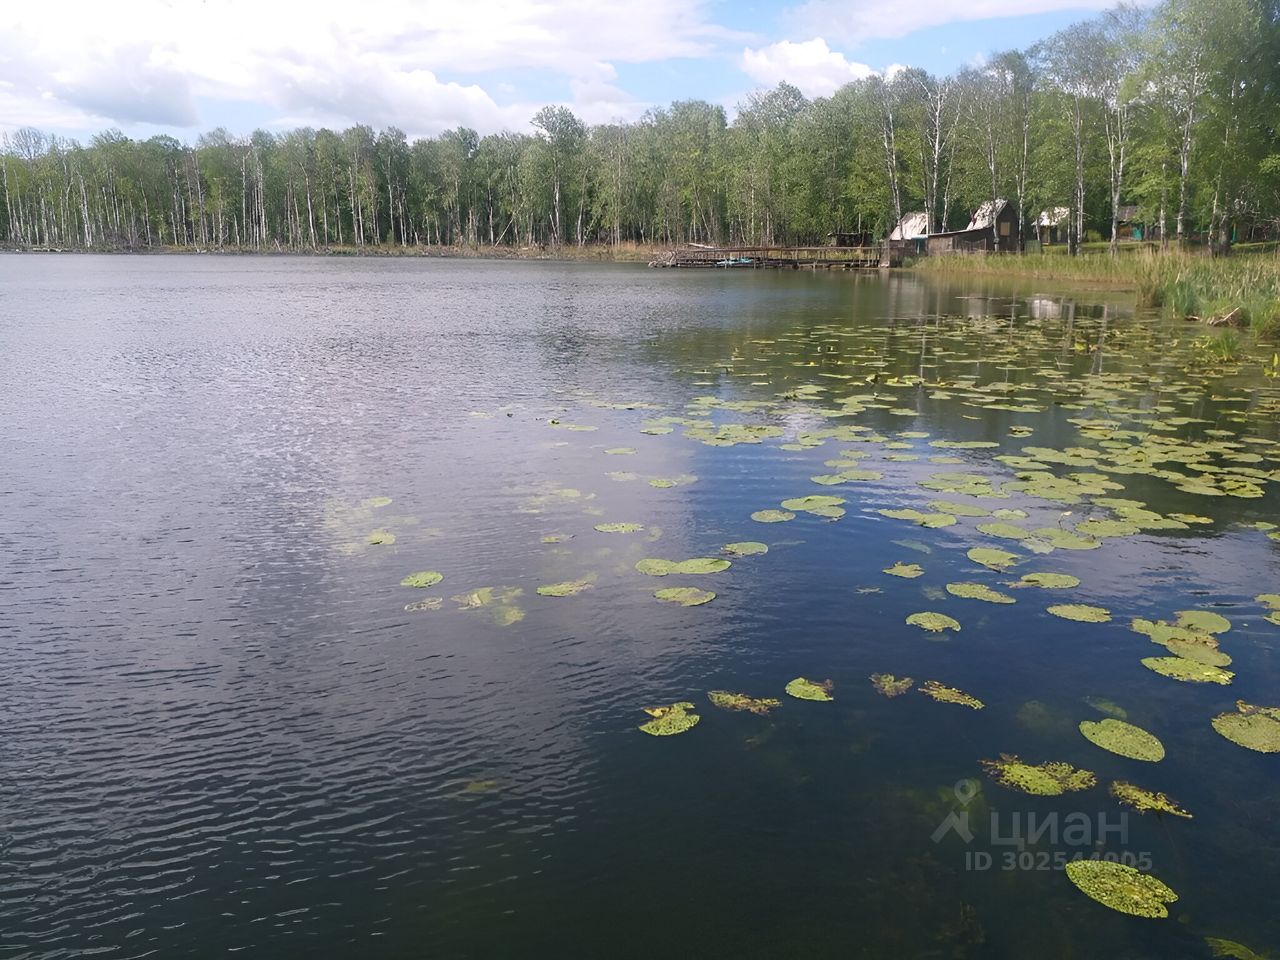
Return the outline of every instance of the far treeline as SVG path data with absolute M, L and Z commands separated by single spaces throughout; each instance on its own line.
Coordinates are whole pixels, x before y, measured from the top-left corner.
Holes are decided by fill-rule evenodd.
M 918 67 L 852 82 L 825 98 L 809 100 L 788 83 L 751 96 L 730 124 L 722 107 L 693 99 L 650 111 L 637 122 L 587 126 L 565 107 L 546 107 L 533 118 L 534 132 L 483 136 L 465 127 L 410 142 L 399 129 L 302 130 L 237 137 L 219 128 L 191 146 L 164 135 L 139 142 L 109 130 L 85 145 L 24 128 L 0 141 L 0 239 L 8 246 L 108 249 L 182 248 L 268 250 L 450 246 L 666 245 L 684 243 L 823 243 L 834 231 L 880 238 L 907 212 L 924 211 L 931 232 L 963 226 L 982 203 L 1004 197 L 1014 206 L 1021 229 L 995 244 L 1020 247 L 1042 210 L 1055 210 L 1071 251 L 1087 240 L 1114 238 L 1121 209 L 1135 206 L 1148 234 L 1168 243 L 1272 238 L 1280 226 L 1280 0 L 1167 0 L 1152 9 L 1121 7 L 1057 33 L 1030 49 L 993 54 L 983 65 L 941 77 Z

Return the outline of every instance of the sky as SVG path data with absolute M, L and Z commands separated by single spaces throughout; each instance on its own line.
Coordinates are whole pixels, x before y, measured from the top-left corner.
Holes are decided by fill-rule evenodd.
M 733 110 L 754 91 L 787 80 L 811 97 L 828 95 L 847 81 L 906 64 L 943 74 L 980 61 L 993 51 L 1025 47 L 1112 4 L 1113 0 L 932 0 L 908 5 L 891 0 L 805 0 L 771 3 L 718 0 L 445 0 L 36 0 L 6 11 L 0 34 L 0 133 L 28 126 L 82 140 L 111 127 L 137 139 L 167 133 L 187 142 L 218 126 L 235 134 L 300 127 L 397 126 L 416 139 L 463 125 L 485 133 L 528 130 L 532 115 L 545 103 L 565 104 L 587 123 L 636 120 L 648 109 L 682 99 L 704 99 Z

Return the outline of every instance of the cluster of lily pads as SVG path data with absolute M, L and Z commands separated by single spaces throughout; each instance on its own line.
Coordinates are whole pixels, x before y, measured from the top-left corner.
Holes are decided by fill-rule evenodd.
M 1232 390 L 1180 359 L 1177 349 L 1161 350 L 1155 363 L 1136 361 L 1139 350 L 1125 339 L 1147 336 L 1150 330 L 1093 329 L 1087 323 L 1066 331 L 1062 359 L 1045 361 L 1032 352 L 1035 336 L 999 338 L 985 358 L 996 377 L 984 381 L 956 348 L 969 334 L 993 335 L 1001 326 L 986 320 L 937 324 L 913 374 L 888 374 L 891 327 L 851 330 L 832 324 L 787 337 L 755 340 L 714 367 L 693 372 L 709 387 L 732 375 L 775 388 L 770 399 L 740 399 L 698 395 L 675 414 L 649 403 L 617 404 L 584 395 L 576 399 L 592 407 L 654 410 L 638 429 L 645 436 L 680 435 L 684 440 L 714 447 L 769 444 L 797 453 L 838 445 L 809 480 L 823 490 L 761 504 L 748 517 L 759 524 L 839 522 L 851 511 L 952 536 L 972 537 L 966 557 L 979 569 L 946 585 L 934 597 L 959 615 L 929 609 L 908 615 L 906 623 L 940 639 L 959 632 L 969 604 L 1013 605 L 1023 598 L 1082 586 L 1071 572 L 1015 569 L 1050 554 L 1101 550 L 1122 539 L 1186 532 L 1220 523 L 1212 514 L 1219 498 L 1257 500 L 1280 475 L 1280 442 L 1243 431 L 1253 417 L 1280 414 L 1280 392 Z M 1180 683 L 1229 685 L 1235 676 L 1219 639 L 1232 624 L 1214 610 L 1177 610 L 1167 620 L 1132 619 L 1129 628 L 1165 649 L 1160 656 L 1136 657 L 1137 664 Z M 1066 876 L 1087 895 L 1125 914 L 1162 918 L 1177 896 L 1155 877 L 1103 860 L 1071 863 Z M 885 431 L 855 420 L 865 414 L 916 418 L 929 401 L 1010 415 L 1006 441 L 935 437 L 923 430 Z M 1025 761 L 1009 753 L 979 763 L 996 784 L 1048 797 L 1097 787 L 1097 774 L 1061 760 Z M 1242 702 L 1210 719 L 1214 731 L 1241 747 L 1264 753 L 1280 753 L 1280 708 Z M 1129 760 L 1155 765 L 1165 757 L 1159 737 L 1119 717 L 1079 722 L 1079 733 L 1090 744 Z M 648 577 L 704 577 L 728 571 L 736 560 L 768 553 L 766 543 L 748 539 L 721 547 L 718 556 L 640 559 L 633 570 Z M 870 678 L 875 692 L 893 699 L 914 690 L 938 702 L 982 711 L 982 699 L 943 682 L 877 673 Z M 488 587 L 452 596 L 459 609 L 487 611 L 496 624 L 511 625 L 523 617 L 520 587 Z M 1139 812 L 1189 819 L 1192 815 L 1164 792 L 1115 779 L 1109 795 Z M 1153 478 L 1207 506 L 1164 513 L 1124 494 L 1127 477 Z M 643 708 L 650 718 L 638 729 L 662 737 L 689 732 L 701 719 L 692 701 Z M 1063 448 L 1020 442 L 1036 434 L 1036 416 L 1064 410 L 1077 439 Z M 765 715 L 781 706 L 782 699 L 714 689 L 707 697 L 719 709 Z M 1111 624 L 1113 611 L 1093 603 L 1045 602 L 1046 615 L 1080 624 Z M 610 469 L 604 477 L 666 490 L 698 482 L 694 475 L 658 476 Z M 796 677 L 782 688 L 793 699 L 826 703 L 835 698 L 832 682 Z M 654 598 L 683 606 L 703 606 L 717 597 L 711 590 L 685 585 L 657 589 Z M 918 498 L 886 477 L 898 464 L 926 462 L 940 468 L 917 480 Z M 536 587 L 542 598 L 572 597 L 597 586 L 596 575 Z M 526 510 L 591 499 L 580 491 L 551 489 L 528 499 Z M 811 382 L 776 382 L 777 362 L 789 350 L 800 354 L 789 363 Z M 601 520 L 593 529 L 609 535 L 643 535 L 642 523 Z M 910 581 L 925 575 L 924 565 L 901 558 L 883 572 Z M 435 587 L 444 574 L 426 569 L 403 578 L 405 588 Z M 1073 374 L 1080 360 L 1116 354 L 1114 368 Z M 1280 594 L 1258 596 L 1270 622 L 1280 625 Z M 548 425 L 572 433 L 592 433 L 596 427 L 556 417 Z M 394 543 L 391 523 L 368 534 L 368 546 Z M 1257 533 L 1280 542 L 1280 526 L 1262 520 L 1251 525 Z M 606 458 L 634 456 L 636 446 L 603 447 Z M 1211 420 L 1199 415 L 1206 398 L 1224 410 Z M 443 597 L 410 603 L 405 609 L 438 609 Z M 1057 324 L 1032 325 L 1030 334 L 1058 332 Z

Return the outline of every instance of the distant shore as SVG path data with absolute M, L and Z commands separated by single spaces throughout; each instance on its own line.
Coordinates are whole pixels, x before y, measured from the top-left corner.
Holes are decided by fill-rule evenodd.
M 295 249 L 281 248 L 164 246 L 83 248 L 79 247 L 0 247 L 0 254 L 75 254 L 160 256 L 169 255 L 337 257 L 346 258 L 401 258 L 629 262 L 649 262 L 667 249 L 629 244 L 616 245 L 598 244 L 581 246 L 574 245 L 517 247 L 507 246 L 366 245 L 362 247 L 340 246 Z

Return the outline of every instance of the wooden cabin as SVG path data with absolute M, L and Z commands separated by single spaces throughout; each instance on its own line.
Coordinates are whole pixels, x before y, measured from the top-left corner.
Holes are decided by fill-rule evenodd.
M 1037 217 L 1035 223 L 1036 236 L 1042 247 L 1067 242 L 1070 224 L 1070 208 L 1065 206 L 1043 209 Z
M 1000 239 L 1000 252 L 1006 252 L 1016 249 L 1018 242 L 1017 215 L 1013 205 L 1001 198 L 994 203 L 987 201 L 976 210 L 965 229 L 931 234 L 927 240 L 927 250 L 930 255 L 954 253 L 987 252 L 994 249 L 993 226 Z

